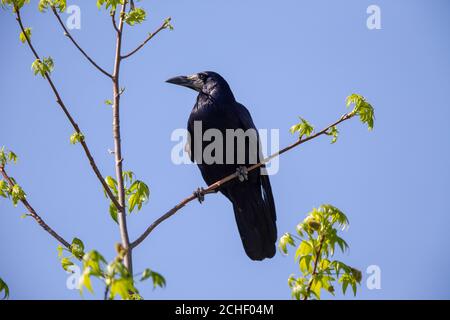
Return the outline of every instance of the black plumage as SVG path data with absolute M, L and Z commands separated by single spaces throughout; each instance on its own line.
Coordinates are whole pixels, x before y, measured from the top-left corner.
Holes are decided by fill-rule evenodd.
M 190 115 L 187 126 L 191 138 L 189 147 L 191 159 L 197 163 L 205 182 L 209 185 L 234 172 L 240 167 L 251 165 L 262 160 L 259 137 L 250 114 L 246 107 L 237 102 L 227 82 L 218 74 L 214 72 L 202 72 L 188 77 L 183 76 L 170 79 L 167 82 L 188 87 L 195 90 L 199 93 L 195 104 Z M 269 177 L 262 174 L 260 170 L 254 170 L 249 172 L 246 180 L 242 181 L 235 179 L 222 186 L 220 190 L 232 203 L 238 228 L 246 254 L 253 260 L 260 260 L 273 257 L 275 253 L 275 243 L 277 238 L 276 213 Z M 194 121 L 201 121 L 202 134 L 209 129 L 216 129 L 222 133 L 223 143 L 222 161 L 211 163 L 202 158 L 203 152 L 211 142 L 203 140 L 194 133 Z M 255 133 L 254 139 L 256 146 L 251 143 L 251 139 L 245 140 L 245 163 L 237 163 L 238 157 L 237 142 L 234 143 L 234 155 L 232 163 L 226 158 L 227 150 L 227 140 L 236 139 L 226 135 L 226 129 L 241 129 L 245 131 L 253 128 Z M 213 152 L 216 160 L 218 155 Z

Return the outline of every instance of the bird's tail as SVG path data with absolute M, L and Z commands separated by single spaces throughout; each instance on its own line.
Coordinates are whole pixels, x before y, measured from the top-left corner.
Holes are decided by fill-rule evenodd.
M 274 201 L 269 178 L 265 175 L 261 175 L 261 188 L 258 183 L 251 187 L 247 184 L 254 184 L 250 181 L 246 181 L 241 183 L 237 182 L 232 188 L 227 188 L 226 195 L 232 202 L 236 220 L 241 239 L 246 253 L 252 260 L 262 260 L 266 258 L 271 258 L 275 255 L 276 249 L 275 244 L 277 239 L 276 216 Z

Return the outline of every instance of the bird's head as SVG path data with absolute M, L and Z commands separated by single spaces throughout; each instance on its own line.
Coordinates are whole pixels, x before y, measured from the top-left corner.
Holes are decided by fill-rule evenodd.
M 234 98 L 230 88 L 228 84 L 222 76 L 215 72 L 210 71 L 206 71 L 187 76 L 179 76 L 166 80 L 167 83 L 175 84 L 189 88 L 194 90 L 198 92 L 209 96 L 216 97 L 219 95 L 229 96 Z

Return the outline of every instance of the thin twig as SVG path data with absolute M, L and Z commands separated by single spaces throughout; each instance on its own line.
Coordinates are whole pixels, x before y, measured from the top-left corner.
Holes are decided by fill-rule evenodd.
M 80 142 L 84 151 L 95 174 L 102 185 L 105 191 L 110 199 L 119 211 L 121 207 L 119 203 L 109 187 L 106 182 L 97 166 L 93 157 L 86 143 L 85 139 L 82 139 Z M 78 125 L 75 121 L 62 100 L 60 95 L 49 74 L 47 72 L 43 75 L 48 82 L 56 98 L 56 101 L 77 133 L 82 133 Z M 31 42 L 26 32 L 22 22 L 19 8 L 16 11 L 16 19 L 24 36 L 29 47 L 33 53 L 36 59 L 41 60 L 37 52 Z
M 120 94 L 119 81 L 121 58 L 122 37 L 124 24 L 124 19 L 127 1 L 125 0 L 121 8 L 118 30 L 116 40 L 116 46 L 114 68 L 112 80 L 113 84 L 113 95 L 114 99 L 113 110 L 113 130 L 114 146 L 115 166 L 118 194 L 118 200 L 122 210 L 118 210 L 118 221 L 122 243 L 123 246 L 127 253 L 124 259 L 124 263 L 131 275 L 132 273 L 132 249 L 130 248 L 130 244 L 127 226 L 126 216 L 125 195 L 125 191 L 123 175 L 123 161 L 121 149 L 120 115 Z
M 148 42 L 161 31 L 167 28 L 167 25 L 171 18 L 169 16 L 163 23 L 155 32 L 151 33 L 149 33 L 148 37 L 135 49 L 129 53 L 120 57 L 123 59 L 125 59 L 131 56 L 137 52 L 146 45 L 147 41 Z
M 113 27 L 118 34 L 120 32 L 117 26 L 117 24 L 115 18 L 116 11 L 115 10 L 111 12 L 111 15 Z
M 109 285 L 107 285 L 105 286 L 104 295 L 104 300 L 109 300 L 108 296 L 109 292 Z
M 306 294 L 303 299 L 303 300 L 307 300 L 310 294 L 311 290 L 312 284 L 317 273 L 317 269 L 320 259 L 320 257 L 325 237 L 324 235 L 321 235 L 321 239 L 319 243 L 319 247 L 316 253 L 316 256 L 314 262 L 313 271 L 311 275 L 311 278 L 309 282 L 306 290 Z
M 70 33 L 62 20 L 55 7 L 56 6 L 51 6 L 52 11 L 64 31 L 64 35 L 68 37 L 76 47 L 92 65 L 98 69 L 102 73 L 112 79 L 112 75 L 108 72 L 102 68 L 85 52 L 75 40 Z
M 65 247 L 70 250 L 70 243 L 67 241 L 62 237 L 48 225 L 46 223 L 36 212 L 34 209 L 26 199 L 26 198 L 19 199 L 28 211 L 30 216 L 35 219 L 36 222 L 47 232 Z M 3 166 L 0 166 L 0 172 L 4 179 L 6 180 L 10 187 L 14 187 L 15 183 L 13 181 L 8 175 Z
M 263 166 L 274 158 L 308 141 L 327 133 L 331 128 L 351 118 L 355 115 L 352 111 L 351 113 L 344 114 L 339 120 L 328 126 L 324 129 L 308 137 L 300 139 L 297 141 L 279 151 L 264 159 L 261 162 L 248 167 L 246 171 L 250 172 Z M 132 249 L 136 247 L 161 223 L 169 218 L 191 201 L 195 200 L 197 196 L 193 194 L 183 200 L 156 220 L 145 230 L 143 234 L 130 244 Z M 204 190 L 204 194 L 215 193 L 221 186 L 237 177 L 238 173 L 233 173 L 212 184 L 205 189 Z

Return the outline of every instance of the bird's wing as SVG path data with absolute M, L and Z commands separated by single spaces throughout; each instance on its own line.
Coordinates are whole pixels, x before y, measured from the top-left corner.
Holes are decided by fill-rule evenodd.
M 237 114 L 242 126 L 242 130 L 246 130 L 251 128 L 256 130 L 256 127 L 250 114 L 250 113 L 247 108 L 243 105 L 239 103 L 236 103 L 237 111 L 236 109 L 236 114 Z
M 189 134 L 188 139 L 186 144 L 185 149 L 188 153 L 191 161 L 194 162 L 194 119 L 193 112 L 191 112 L 191 114 L 188 120 L 187 127 L 188 132 Z

